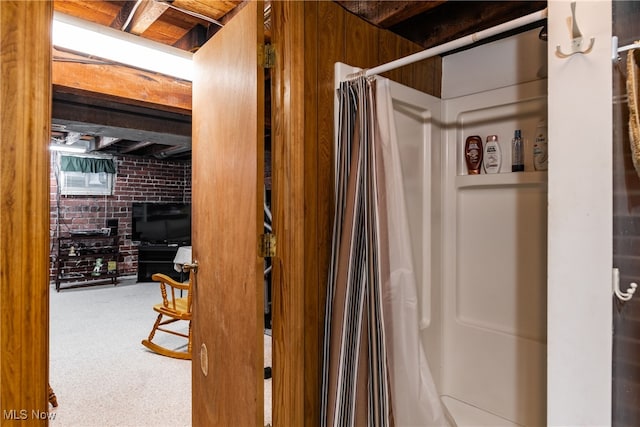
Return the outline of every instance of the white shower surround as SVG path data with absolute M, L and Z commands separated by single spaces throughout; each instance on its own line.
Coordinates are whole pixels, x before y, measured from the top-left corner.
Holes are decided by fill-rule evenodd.
M 611 422 L 611 167 L 610 54 L 601 42 L 589 56 L 561 60 L 554 57 L 555 38 L 541 48 L 537 30 L 443 58 L 442 107 L 426 106 L 423 113 L 406 115 L 422 135 L 430 133 L 431 149 L 409 157 L 432 165 L 428 175 L 433 181 L 432 192 L 417 190 L 417 204 L 408 213 L 423 219 L 429 226 L 419 226 L 414 245 L 414 260 L 431 273 L 421 288 L 423 340 L 436 384 L 447 405 L 459 413 L 458 424 L 501 425 L 543 423 L 550 425 L 605 425 Z M 536 172 L 489 177 L 478 183 L 466 174 L 459 155 L 464 126 L 451 127 L 449 123 L 490 120 L 491 113 L 519 116 L 511 123 L 493 123 L 497 128 L 534 127 L 539 113 L 546 110 L 546 85 L 549 89 L 549 119 L 550 161 L 548 177 L 548 225 L 546 221 L 547 195 L 547 173 Z M 533 258 L 534 269 L 527 270 L 531 283 L 522 283 L 519 275 L 510 289 L 505 278 L 517 273 L 517 269 L 501 268 L 502 284 L 483 283 L 478 290 L 470 286 L 469 278 L 458 258 L 471 259 L 459 230 L 468 237 L 469 210 L 486 196 L 503 205 L 505 215 L 517 216 L 520 208 L 532 213 L 532 228 L 505 218 L 516 231 L 528 231 L 529 240 L 548 229 L 549 241 L 534 241 L 535 248 L 502 238 L 501 258 L 514 249 L 528 251 L 527 260 Z M 610 1 L 578 3 L 579 16 L 597 39 L 610 40 L 610 27 L 605 24 L 589 25 L 603 15 L 611 15 Z M 551 2 L 549 23 L 559 41 L 563 33 L 565 7 L 569 11 L 569 2 Z M 471 351 L 485 363 L 464 373 L 462 352 Z M 494 314 L 479 296 L 504 299 Z M 504 169 L 509 166 L 509 138 L 501 137 Z M 443 114 L 444 131 L 434 130 L 431 119 Z M 457 329 L 463 327 L 473 331 L 469 336 Z M 575 134 L 582 145 L 569 143 Z M 481 215 L 489 219 L 492 212 L 485 210 Z M 585 143 L 590 149 L 575 153 Z M 522 305 L 533 298 L 533 307 Z M 544 270 L 548 261 L 548 279 Z

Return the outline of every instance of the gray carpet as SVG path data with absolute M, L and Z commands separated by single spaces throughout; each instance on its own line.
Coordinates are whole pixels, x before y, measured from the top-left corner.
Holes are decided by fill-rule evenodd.
M 160 300 L 158 283 L 136 283 L 134 278 L 122 279 L 117 286 L 100 286 L 56 292 L 52 286 L 50 294 L 50 382 L 58 399 L 59 407 L 54 409 L 55 417 L 50 425 L 54 427 L 135 427 L 152 426 L 175 427 L 191 425 L 191 362 L 157 355 L 141 345 L 140 341 L 147 337 L 156 317 L 151 307 Z M 265 380 L 265 424 L 271 423 L 271 380 Z M 156 336 L 163 345 L 178 349 L 184 342 L 167 334 L 160 334 Z M 265 366 L 271 366 L 271 337 L 265 335 Z

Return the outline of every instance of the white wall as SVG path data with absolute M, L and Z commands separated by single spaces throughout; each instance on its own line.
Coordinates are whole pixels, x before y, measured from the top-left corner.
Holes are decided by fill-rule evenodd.
M 570 45 L 570 35 L 565 21 L 571 14 L 570 1 L 550 1 L 549 6 L 548 86 L 549 124 L 549 181 L 548 306 L 548 424 L 553 426 L 606 425 L 611 424 L 611 368 L 612 324 L 611 289 L 612 245 L 611 241 L 612 223 L 612 138 L 611 13 L 611 1 L 577 1 L 576 11 L 579 27 L 586 39 L 592 36 L 597 39 L 591 54 L 562 59 L 555 56 L 555 46 L 560 45 L 567 51 Z

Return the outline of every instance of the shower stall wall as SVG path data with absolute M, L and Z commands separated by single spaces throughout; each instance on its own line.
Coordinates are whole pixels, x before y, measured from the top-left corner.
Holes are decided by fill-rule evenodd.
M 443 58 L 443 106 L 445 125 L 446 156 L 441 160 L 446 164 L 442 176 L 443 198 L 442 277 L 443 331 L 441 391 L 449 408 L 458 408 L 458 425 L 478 425 L 476 407 L 497 417 L 494 421 L 487 418 L 486 425 L 545 425 L 546 419 L 547 171 L 534 171 L 533 146 L 537 124 L 547 119 L 546 43 L 538 39 L 539 28 L 525 33 Z M 497 135 L 502 151 L 500 174 L 467 175 L 464 159 L 464 142 L 469 135 L 480 135 L 484 142 L 489 135 Z M 524 142 L 524 172 L 511 172 L 511 142 L 516 130 L 521 130 Z M 463 419 L 463 413 L 472 415 L 469 420 Z
M 443 58 L 443 100 L 391 82 L 391 88 L 402 169 L 403 183 L 416 276 L 422 343 L 438 393 L 458 426 L 473 425 L 544 425 L 546 413 L 546 310 L 547 172 L 533 170 L 532 145 L 537 124 L 546 118 L 546 45 L 537 39 L 537 29 Z M 502 166 L 498 174 L 467 175 L 464 159 L 464 142 L 469 135 L 479 135 L 485 142 L 488 135 L 497 135 L 502 150 Z M 511 172 L 511 139 L 516 129 L 521 129 L 525 144 L 525 172 Z M 336 80 L 340 81 L 356 69 L 342 64 L 336 64 Z

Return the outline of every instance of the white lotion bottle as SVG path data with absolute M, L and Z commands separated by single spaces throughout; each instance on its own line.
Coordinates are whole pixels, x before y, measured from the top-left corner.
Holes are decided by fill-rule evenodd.
M 547 130 L 547 126 L 545 121 L 541 121 L 537 126 L 535 134 L 535 140 L 534 144 L 533 153 L 534 167 L 536 171 L 546 171 L 548 168 L 548 149 Z
M 483 156 L 485 173 L 490 174 L 499 173 L 500 171 L 502 160 L 502 156 L 500 147 L 497 135 L 491 135 L 487 137 L 486 143 L 484 147 L 484 154 Z

